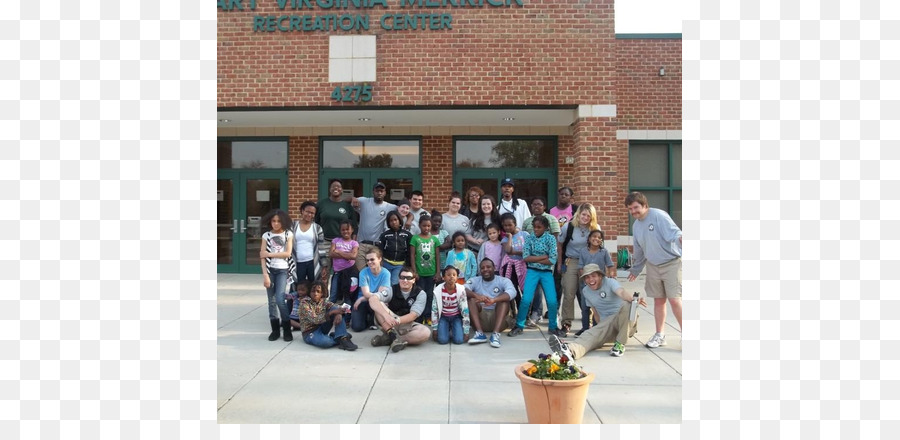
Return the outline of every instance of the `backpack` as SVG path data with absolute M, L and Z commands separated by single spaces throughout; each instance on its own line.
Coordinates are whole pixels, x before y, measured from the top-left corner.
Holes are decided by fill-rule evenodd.
M 623 247 L 618 250 L 617 261 L 617 268 L 628 269 L 631 267 L 628 263 L 629 259 L 629 253 L 627 249 Z

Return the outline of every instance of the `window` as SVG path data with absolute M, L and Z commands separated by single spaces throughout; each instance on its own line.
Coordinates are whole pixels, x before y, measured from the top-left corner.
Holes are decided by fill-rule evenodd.
M 323 141 L 323 168 L 420 168 L 420 141 L 408 139 L 331 139 Z
M 376 35 L 352 35 L 350 36 L 330 36 L 329 45 L 329 82 L 363 82 L 376 80 Z
M 256 140 L 240 141 L 218 140 L 217 168 L 222 169 L 282 169 L 287 168 L 288 158 L 288 142 L 284 140 Z
M 646 196 L 651 207 L 657 208 L 668 212 L 676 224 L 681 227 L 682 210 L 681 177 L 681 142 L 632 142 L 629 147 L 629 161 L 630 191 L 640 191 Z M 629 223 L 634 223 L 632 218 Z
M 549 139 L 511 139 L 489 140 L 461 140 L 456 140 L 456 167 L 461 168 L 550 168 L 555 167 L 555 142 Z

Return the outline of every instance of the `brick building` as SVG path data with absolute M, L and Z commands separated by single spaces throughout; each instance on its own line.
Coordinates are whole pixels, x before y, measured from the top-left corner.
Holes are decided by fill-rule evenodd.
M 376 180 L 388 184 L 388 198 L 399 198 L 418 188 L 426 194 L 426 207 L 446 211 L 448 193 L 477 185 L 497 197 L 502 178 L 515 178 L 520 199 L 543 195 L 552 207 L 559 186 L 573 187 L 576 201 L 594 203 L 608 240 L 629 234 L 629 217 L 621 202 L 630 189 L 644 190 L 653 206 L 669 211 L 680 226 L 681 216 L 681 34 L 614 34 L 614 0 L 219 0 L 218 20 L 219 271 L 259 271 L 254 249 L 258 249 L 258 217 L 274 207 L 286 207 L 294 218 L 303 200 L 324 198 L 329 178 L 342 178 L 345 191 L 368 197 Z

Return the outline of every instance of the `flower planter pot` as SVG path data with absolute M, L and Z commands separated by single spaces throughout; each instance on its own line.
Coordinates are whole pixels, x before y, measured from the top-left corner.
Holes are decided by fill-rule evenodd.
M 527 362 L 515 367 L 515 373 L 521 384 L 529 424 L 578 424 L 582 422 L 588 389 L 595 376 L 590 372 L 583 378 L 572 380 L 544 380 L 532 378 L 526 375 L 524 371 L 531 367 L 533 363 Z

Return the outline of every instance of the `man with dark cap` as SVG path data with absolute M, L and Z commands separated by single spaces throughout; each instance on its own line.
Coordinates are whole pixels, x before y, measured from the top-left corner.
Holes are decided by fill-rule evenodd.
M 520 228 L 523 227 L 527 218 L 533 217 L 525 201 L 521 199 L 516 198 L 515 189 L 515 182 L 510 178 L 504 178 L 501 183 L 501 199 L 498 206 L 499 214 L 512 213 L 516 218 L 516 223 Z
M 359 250 L 356 260 L 356 268 L 361 271 L 366 265 L 365 256 L 377 247 L 375 243 L 386 229 L 386 216 L 388 212 L 398 209 L 396 205 L 389 203 L 384 200 L 386 193 L 386 187 L 384 183 L 378 181 L 373 188 L 373 197 L 369 198 L 365 197 L 353 198 L 352 203 L 353 207 L 359 214 L 359 229 L 357 233 L 357 240 L 359 244 Z

